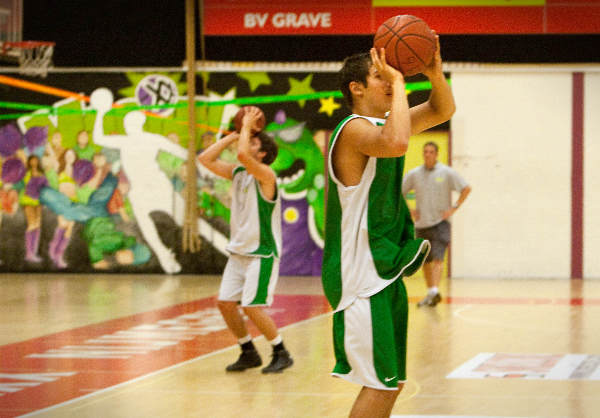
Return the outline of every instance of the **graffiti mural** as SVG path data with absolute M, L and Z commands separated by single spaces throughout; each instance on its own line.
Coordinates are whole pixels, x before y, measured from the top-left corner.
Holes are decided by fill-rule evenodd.
M 0 271 L 133 272 L 219 274 L 226 263 L 225 247 L 229 234 L 230 182 L 213 175 L 196 161 L 196 176 L 187 175 L 189 133 L 187 88 L 183 72 L 63 73 L 52 73 L 39 85 L 39 79 L 0 76 L 0 87 L 4 101 L 0 101 Z M 224 71 L 197 73 L 205 90 L 196 96 L 196 152 L 218 140 L 232 128 L 231 120 L 243 104 L 255 104 L 264 111 L 267 122 L 265 130 L 274 137 L 279 147 L 279 154 L 273 165 L 282 195 L 283 249 L 281 261 L 281 275 L 320 275 L 324 222 L 325 150 L 331 131 L 347 113 L 337 92 L 337 75 L 333 72 L 280 72 Z M 202 248 L 196 253 L 183 252 L 181 242 L 185 203 L 183 195 L 188 179 L 195 176 L 197 185 L 198 228 Z M 221 157 L 235 162 L 237 150 L 228 148 Z M 410 100 L 425 100 L 418 94 L 409 95 Z

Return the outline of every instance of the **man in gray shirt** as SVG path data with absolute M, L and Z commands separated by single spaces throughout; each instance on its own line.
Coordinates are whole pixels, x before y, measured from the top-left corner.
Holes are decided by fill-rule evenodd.
M 434 306 L 442 300 L 438 287 L 442 272 L 444 255 L 450 240 L 450 224 L 448 220 L 469 195 L 471 188 L 461 176 L 452 168 L 437 161 L 438 153 L 438 145 L 433 142 L 429 142 L 424 145 L 423 152 L 424 164 L 408 172 L 404 178 L 402 188 L 402 192 L 405 197 L 413 189 L 415 193 L 416 203 L 416 209 L 410 211 L 415 223 L 416 236 L 431 241 L 431 251 L 424 264 L 423 269 L 428 290 L 427 296 L 419 302 L 418 306 Z M 461 193 L 456 203 L 452 205 L 451 194 L 453 190 Z

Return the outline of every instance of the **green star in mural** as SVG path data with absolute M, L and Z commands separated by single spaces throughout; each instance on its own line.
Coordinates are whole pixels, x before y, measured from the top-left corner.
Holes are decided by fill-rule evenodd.
M 249 85 L 251 92 L 253 92 L 262 85 L 267 85 L 267 86 L 271 84 L 271 80 L 266 72 L 241 72 L 237 73 L 238 77 L 247 81 Z
M 287 95 L 297 95 L 310 94 L 316 92 L 310 85 L 312 81 L 313 74 L 309 74 L 304 80 L 300 81 L 290 77 L 289 80 L 290 85 L 290 89 L 287 93 Z M 298 100 L 299 105 L 303 108 L 306 100 Z

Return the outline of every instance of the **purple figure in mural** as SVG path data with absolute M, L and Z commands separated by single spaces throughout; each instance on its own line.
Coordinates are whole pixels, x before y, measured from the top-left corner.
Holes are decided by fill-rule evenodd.
M 309 229 L 309 205 L 305 198 L 294 200 L 282 198 L 282 254 L 281 258 L 283 261 L 280 266 L 280 274 L 285 275 L 317 275 L 321 274 L 322 255 L 322 250 L 311 237 Z
M 42 261 L 38 254 L 40 238 L 42 209 L 39 199 L 41 189 L 48 186 L 48 183 L 40 164 L 40 159 L 35 155 L 31 155 L 27 160 L 27 172 L 24 178 L 25 186 L 20 195 L 20 203 L 24 210 L 27 222 L 27 228 L 25 233 L 26 261 L 36 263 Z

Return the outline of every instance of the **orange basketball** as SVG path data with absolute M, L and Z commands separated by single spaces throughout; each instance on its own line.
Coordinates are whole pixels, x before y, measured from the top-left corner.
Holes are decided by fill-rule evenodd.
M 243 117 L 244 117 L 246 109 L 255 106 L 244 106 L 238 111 L 234 117 L 233 121 L 235 130 L 239 133 L 241 130 Z M 266 121 L 264 114 L 261 109 L 261 115 L 257 122 L 257 126 L 258 130 L 253 130 L 256 132 L 260 132 L 265 127 Z
M 422 72 L 431 62 L 434 56 L 436 49 L 436 37 L 427 24 L 420 18 L 410 15 L 399 15 L 388 19 L 379 27 L 375 35 L 373 44 L 376 49 L 385 48 L 386 60 L 388 64 L 402 72 L 406 76 L 411 76 Z

